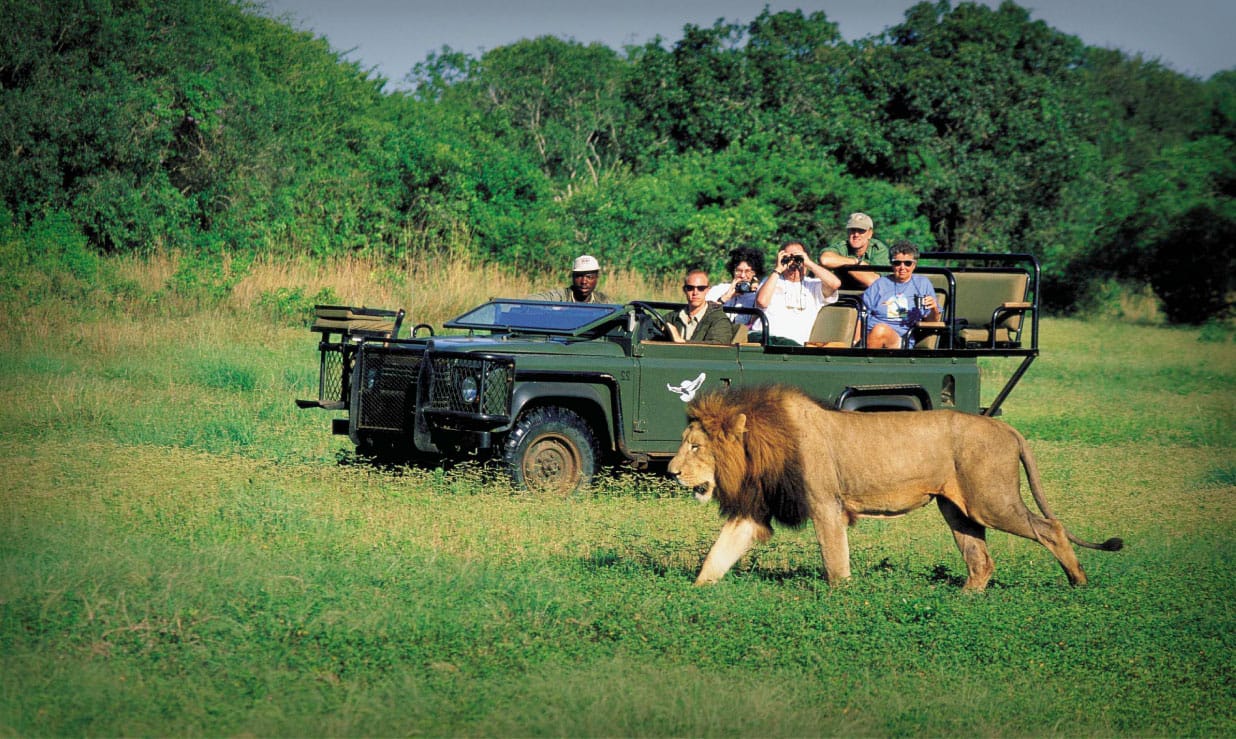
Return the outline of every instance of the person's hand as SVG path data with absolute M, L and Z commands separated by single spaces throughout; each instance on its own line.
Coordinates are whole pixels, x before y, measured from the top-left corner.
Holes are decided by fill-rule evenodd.
M 927 313 L 938 310 L 938 305 L 935 297 L 931 295 L 922 296 L 922 301 Z
M 788 254 L 788 250 L 782 249 L 778 251 L 774 267 L 774 272 L 780 276 L 783 276 L 785 271 L 789 265 L 782 263 L 783 258 Z

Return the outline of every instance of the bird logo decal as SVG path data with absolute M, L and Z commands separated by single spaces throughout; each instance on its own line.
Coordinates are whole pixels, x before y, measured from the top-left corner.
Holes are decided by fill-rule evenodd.
M 678 386 L 666 384 L 668 390 L 680 396 L 682 402 L 687 403 L 693 400 L 698 390 L 703 384 L 706 378 L 706 373 L 700 373 L 695 379 L 683 381 Z

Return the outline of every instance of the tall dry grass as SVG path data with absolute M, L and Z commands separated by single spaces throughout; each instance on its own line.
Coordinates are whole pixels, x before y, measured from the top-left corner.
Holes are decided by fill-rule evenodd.
M 498 265 L 465 262 L 443 256 L 407 258 L 400 266 L 370 258 L 350 257 L 323 262 L 258 260 L 234 289 L 228 304 L 233 309 L 247 312 L 261 296 L 282 288 L 299 287 L 309 296 L 329 289 L 343 304 L 372 307 L 404 308 L 415 321 L 438 324 L 490 298 L 499 297 L 519 297 L 567 284 L 570 279 L 569 264 L 561 274 L 523 272 Z M 677 300 L 680 277 L 675 274 L 656 281 L 631 270 L 606 271 L 602 273 L 599 289 L 615 300 L 643 299 L 656 300 Z

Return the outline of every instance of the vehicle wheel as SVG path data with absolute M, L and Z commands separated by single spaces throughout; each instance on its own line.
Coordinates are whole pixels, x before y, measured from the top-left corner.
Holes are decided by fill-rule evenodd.
M 593 433 L 586 422 L 577 414 L 567 409 L 556 407 L 545 407 L 535 409 L 521 416 L 504 442 L 503 459 L 508 472 L 516 486 L 537 492 L 565 495 L 590 482 L 596 470 L 597 446 Z

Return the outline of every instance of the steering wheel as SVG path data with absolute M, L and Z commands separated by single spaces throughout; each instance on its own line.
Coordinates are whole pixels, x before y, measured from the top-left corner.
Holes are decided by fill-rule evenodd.
M 660 313 L 654 308 L 640 301 L 631 301 L 629 304 L 642 314 L 647 316 L 651 321 L 654 328 L 667 338 L 671 336 L 671 332 L 667 323 Z

